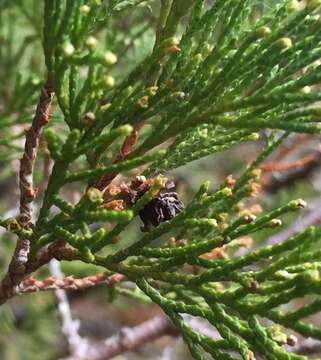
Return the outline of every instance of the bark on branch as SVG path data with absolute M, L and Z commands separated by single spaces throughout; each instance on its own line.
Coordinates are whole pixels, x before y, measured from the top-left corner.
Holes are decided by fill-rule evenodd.
M 65 242 L 60 240 L 50 244 L 50 245 L 44 248 L 38 253 L 34 257 L 30 258 L 28 262 L 24 264 L 24 272 L 20 274 L 20 281 L 16 284 L 12 286 L 12 282 L 6 283 L 7 279 L 11 280 L 9 273 L 9 271 L 2 282 L 0 286 L 0 305 L 4 303 L 11 298 L 15 296 L 20 295 L 23 291 L 24 287 L 23 282 L 30 274 L 34 272 L 42 266 L 48 263 L 52 259 L 63 260 L 72 260 L 75 256 L 75 250 L 69 246 L 65 244 Z
M 101 342 L 91 344 L 86 353 L 79 357 L 72 356 L 64 360 L 107 360 L 129 351 L 133 351 L 143 345 L 160 337 L 165 335 L 174 336 L 178 336 L 179 332 L 165 315 L 158 315 L 132 328 L 123 328 L 116 336 Z
M 20 162 L 19 182 L 20 190 L 20 213 L 19 222 L 25 229 L 31 225 L 32 207 L 32 203 L 36 195 L 37 190 L 33 184 L 33 173 L 35 160 L 40 136 L 43 128 L 48 122 L 50 117 L 51 105 L 53 94 L 53 87 L 50 79 L 48 79 L 42 89 L 40 97 L 31 126 L 26 132 L 26 136 L 24 153 Z M 11 297 L 18 291 L 17 287 L 26 275 L 29 250 L 30 244 L 28 239 L 18 238 L 16 247 L 6 275 L 2 281 L 0 287 L 0 304 L 4 303 L 7 299 Z
M 22 282 L 19 288 L 19 294 L 26 293 L 42 291 L 49 291 L 61 289 L 66 290 L 82 290 L 102 284 L 107 285 L 112 285 L 121 282 L 126 278 L 122 275 L 117 273 L 112 275 L 107 275 L 104 273 L 99 273 L 93 276 L 89 276 L 82 278 L 75 278 L 71 276 L 68 276 L 61 279 L 56 277 L 49 277 L 43 280 L 38 280 L 31 277 L 27 279 Z
M 51 104 L 53 96 L 53 87 L 51 81 L 48 79 L 42 89 L 40 97 L 32 123 L 31 127 L 26 132 L 26 136 L 24 152 L 23 156 L 20 162 L 19 182 L 20 190 L 20 224 L 26 227 L 31 220 L 32 212 L 32 203 L 35 198 L 37 191 L 33 184 L 33 173 L 35 160 L 40 137 L 43 127 L 48 123 L 51 113 Z

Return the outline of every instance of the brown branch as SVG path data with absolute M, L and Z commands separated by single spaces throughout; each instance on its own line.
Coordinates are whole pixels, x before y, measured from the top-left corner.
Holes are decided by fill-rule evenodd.
M 0 305 L 4 303 L 11 298 L 21 293 L 20 287 L 23 280 L 27 278 L 30 274 L 49 262 L 50 260 L 54 258 L 58 260 L 71 260 L 77 258 L 76 250 L 65 244 L 65 241 L 59 240 L 52 243 L 46 247 L 42 249 L 34 256 L 29 259 L 24 265 L 23 269 L 24 271 L 19 274 L 19 282 L 13 285 L 10 277 L 11 275 L 9 271 L 1 283 L 0 288 Z M 17 276 L 15 279 L 17 280 Z
M 319 151 L 314 154 L 315 156 L 307 161 L 301 164 L 301 166 L 295 167 L 286 171 L 279 171 L 278 177 L 276 174 L 266 172 L 268 176 L 262 179 L 262 186 L 264 190 L 269 192 L 274 193 L 280 189 L 294 184 L 297 181 L 308 179 L 311 175 L 321 164 L 321 154 Z
M 19 287 L 20 294 L 24 293 L 28 293 L 42 291 L 48 291 L 61 289 L 66 290 L 82 290 L 102 284 L 107 285 L 112 285 L 120 282 L 124 280 L 125 276 L 117 273 L 112 275 L 108 275 L 104 273 L 99 273 L 95 275 L 82 278 L 75 278 L 71 276 L 64 277 L 63 279 L 56 278 L 51 276 L 43 280 L 38 280 L 32 277 L 29 278 L 23 281 Z
M 73 319 L 70 304 L 65 289 L 56 289 L 55 293 L 57 300 L 57 305 L 59 314 L 61 319 L 62 331 L 65 336 L 68 343 L 70 353 L 73 357 L 77 358 L 81 358 L 83 354 L 88 352 L 89 346 L 89 341 L 85 338 L 79 335 L 80 321 L 77 319 Z M 61 280 L 65 277 L 60 267 L 60 262 L 56 260 L 51 260 L 49 264 L 49 269 L 51 274 L 58 279 Z
M 267 163 L 261 165 L 260 168 L 263 172 L 274 172 L 272 171 L 284 172 L 302 167 L 314 162 L 320 157 L 320 152 L 315 153 L 311 154 L 305 156 L 300 159 L 285 163 L 280 163 L 275 161 L 271 161 Z
M 68 357 L 68 360 L 107 360 L 125 352 L 132 351 L 147 343 L 165 335 L 176 336 L 180 333 L 179 332 L 165 315 L 159 315 L 148 320 L 132 328 L 124 328 L 115 336 L 107 340 L 101 341 L 97 343 L 93 343 L 83 358 Z
M 308 141 L 312 141 L 313 135 L 309 134 L 299 134 L 292 136 L 289 138 L 279 146 L 278 150 L 273 157 L 273 161 L 275 162 L 279 162 L 280 161 L 287 156 L 298 149 L 301 145 Z
M 35 160 L 40 137 L 43 126 L 48 123 L 50 115 L 50 111 L 53 94 L 53 88 L 50 80 L 48 79 L 43 88 L 40 97 L 31 126 L 26 133 L 25 147 L 23 156 L 20 162 L 19 182 L 20 186 L 20 216 L 19 220 L 21 225 L 26 228 L 31 226 L 32 207 L 32 203 L 36 195 L 37 190 L 33 185 L 33 173 Z M 27 270 L 27 266 L 30 243 L 28 239 L 20 237 L 17 241 L 15 252 L 9 265 L 7 273 L 1 283 L 0 288 L 0 304 L 4 302 L 18 291 L 17 286 L 24 278 Z
M 35 160 L 40 137 L 43 127 L 48 123 L 51 113 L 51 104 L 54 93 L 53 92 L 53 87 L 51 81 L 48 79 L 42 89 L 40 97 L 32 123 L 31 127 L 26 132 L 26 136 L 24 153 L 20 163 L 19 181 L 20 183 L 20 214 L 21 212 L 20 221 L 22 226 L 28 225 L 31 220 L 32 212 L 32 203 L 36 196 L 37 190 L 33 185 L 33 173 Z
M 139 123 L 135 125 L 131 134 L 126 137 L 114 163 L 117 163 L 122 161 L 126 159 L 126 158 L 131 152 L 134 146 L 137 141 L 139 134 L 140 131 L 144 125 L 144 122 L 139 122 Z M 96 187 L 101 190 L 104 190 L 112 181 L 117 175 L 117 173 L 111 173 L 113 174 L 108 174 L 101 177 L 95 186 Z

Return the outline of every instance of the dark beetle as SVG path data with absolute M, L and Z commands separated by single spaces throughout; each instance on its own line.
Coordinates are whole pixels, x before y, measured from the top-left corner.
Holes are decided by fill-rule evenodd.
M 159 194 L 148 203 L 147 203 L 143 209 L 139 211 L 139 215 L 144 224 L 144 227 L 142 227 L 142 231 L 151 231 L 152 226 L 157 227 L 162 221 L 166 221 L 173 218 L 182 211 L 184 207 L 182 202 L 178 198 L 177 193 L 173 192 L 164 193 L 160 192 Z
M 184 207 L 183 203 L 179 200 L 176 192 L 166 192 L 166 190 L 169 190 L 175 187 L 175 184 L 171 181 L 167 181 L 165 188 L 160 191 L 159 194 L 146 204 L 144 208 L 139 211 L 139 215 L 145 226 L 140 229 L 146 232 L 151 231 L 153 227 L 157 227 L 161 222 L 169 220 L 173 218 L 182 211 Z M 142 196 L 147 190 L 144 189 L 144 191 L 138 193 L 138 198 Z

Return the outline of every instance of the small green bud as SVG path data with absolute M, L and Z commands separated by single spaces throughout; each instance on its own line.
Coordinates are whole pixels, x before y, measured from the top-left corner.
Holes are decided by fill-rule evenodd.
M 103 199 L 103 194 L 99 189 L 92 187 L 87 190 L 86 194 L 89 200 L 93 203 L 101 202 Z
M 127 124 L 125 125 L 120 127 L 119 130 L 122 134 L 126 136 L 130 134 L 133 130 L 133 127 L 131 125 Z
M 110 51 L 106 51 L 103 56 L 104 63 L 107 65 L 114 65 L 117 61 L 118 60 L 116 55 L 112 52 Z
M 208 129 L 204 128 L 206 129 L 199 130 L 199 136 L 202 138 L 206 139 L 208 136 Z
M 292 47 L 292 41 L 291 39 L 287 37 L 284 37 L 277 40 L 276 44 L 279 49 L 282 50 L 286 50 Z
M 305 208 L 307 205 L 307 203 L 302 199 L 296 199 L 298 200 L 294 200 L 289 203 L 290 207 L 294 210 L 301 209 Z
M 148 87 L 146 90 L 149 96 L 155 96 L 158 90 L 158 87 L 156 86 L 150 86 L 152 87 Z
M 261 175 L 262 171 L 263 170 L 256 168 L 258 169 L 254 169 L 251 173 L 251 177 L 255 179 L 259 179 Z
M 209 226 L 215 228 L 218 226 L 217 220 L 215 219 L 208 219 L 207 221 Z
M 141 97 L 139 100 L 138 98 L 137 104 L 140 106 L 138 107 L 144 108 L 148 108 L 149 104 L 148 101 L 149 103 L 149 98 L 148 96 L 145 96 Z
M 18 222 L 15 218 L 11 218 L 6 221 L 6 227 L 8 231 L 12 231 L 13 232 L 17 230 L 18 229 L 20 229 L 20 226 Z
M 292 12 L 300 10 L 300 3 L 296 0 L 289 0 L 286 7 L 288 11 L 288 12 Z
M 268 329 L 271 337 L 272 337 L 273 340 L 280 344 L 286 344 L 287 342 L 287 335 L 283 332 L 281 327 L 279 325 L 275 325 L 273 326 L 272 326 Z
M 155 180 L 154 185 L 158 188 L 164 188 L 168 179 L 167 178 L 162 176 L 158 176 Z
M 41 81 L 40 80 L 38 77 L 34 76 L 33 78 L 32 76 L 31 83 L 32 85 L 37 86 L 39 85 Z
M 163 157 L 167 152 L 167 150 L 166 149 L 162 149 L 158 151 L 157 151 L 156 155 L 160 157 Z
M 229 213 L 221 212 L 223 213 L 219 213 L 217 217 L 218 219 L 218 221 L 223 222 L 227 220 L 229 215 L 227 214 Z
M 251 351 L 248 351 L 246 355 L 246 360 L 256 360 L 255 354 Z
M 265 26 L 264 26 L 262 27 L 261 27 L 256 30 L 256 34 L 258 38 L 262 38 L 270 35 L 271 33 L 271 29 L 269 27 Z
M 252 141 L 256 141 L 260 139 L 260 134 L 258 133 L 253 133 L 248 136 L 248 140 Z
M 75 50 L 74 46 L 69 42 L 65 42 L 67 43 L 64 43 L 62 48 L 63 52 L 63 53 L 65 56 L 66 57 L 70 57 L 74 54 Z
M 299 278 L 302 280 L 303 284 L 308 284 L 315 283 L 320 281 L 320 274 L 318 270 L 307 270 L 302 273 L 298 275 L 298 279 Z
M 81 117 L 81 121 L 85 124 L 91 124 L 95 121 L 96 117 L 94 113 L 92 112 L 87 112 Z
M 197 62 L 201 62 L 203 59 L 203 55 L 200 53 L 199 53 L 194 56 L 194 60 Z
M 226 187 L 222 189 L 222 192 L 224 196 L 228 197 L 232 196 L 232 190 L 228 187 Z
M 311 92 L 312 90 L 310 86 L 305 86 L 301 89 L 301 93 L 306 94 L 312 93 Z
M 85 41 L 85 46 L 89 49 L 94 49 L 97 44 L 97 39 L 93 36 L 89 36 Z
M 226 221 L 228 219 L 229 215 L 228 213 L 224 212 L 220 213 L 216 216 L 218 222 L 222 223 Z
M 268 224 L 269 227 L 274 228 L 278 227 L 282 225 L 282 221 L 279 219 L 272 219 Z
M 85 16 L 89 14 L 90 10 L 90 7 L 87 5 L 85 4 L 80 7 L 80 12 L 83 13 L 81 14 Z
M 103 82 L 105 87 L 109 89 L 109 88 L 113 88 L 115 84 L 115 80 L 114 77 L 110 76 L 111 75 L 107 75 L 103 77 Z
M 171 37 L 166 39 L 162 42 L 161 46 L 166 47 L 174 45 L 178 45 L 180 41 L 179 40 L 177 37 Z
M 251 223 L 255 221 L 256 220 L 256 216 L 253 214 L 246 214 L 243 218 L 246 223 Z
M 308 0 L 306 1 L 307 5 L 307 9 L 311 11 L 315 10 L 317 8 L 321 5 L 321 0 Z

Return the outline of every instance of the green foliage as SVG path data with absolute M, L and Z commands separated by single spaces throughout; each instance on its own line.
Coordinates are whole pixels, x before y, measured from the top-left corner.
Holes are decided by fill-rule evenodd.
M 119 1 L 45 0 L 43 14 L 36 11 L 30 20 L 33 1 L 5 3 L 0 26 L 1 36 L 10 39 L 0 51 L 1 65 L 8 69 L 0 74 L 1 81 L 10 81 L 1 97 L 5 111 L 0 116 L 1 137 L 0 146 L 6 156 L 14 157 L 22 150 L 12 142 L 24 134 L 12 134 L 13 125 L 28 123 L 39 87 L 39 76 L 53 82 L 56 105 L 44 136 L 53 166 L 34 227 L 26 230 L 19 225 L 19 219 L 3 219 L 0 224 L 16 234 L 31 240 L 31 255 L 61 237 L 76 250 L 75 259 L 123 274 L 139 288 L 131 295 L 146 302 L 147 297 L 160 306 L 180 330 L 195 359 L 254 359 L 254 355 L 269 359 L 303 359 L 307 358 L 285 351 L 286 336 L 276 336 L 290 331 L 321 340 L 321 327 L 303 320 L 321 310 L 319 269 L 321 262 L 320 242 L 321 228 L 311 228 L 281 243 L 251 250 L 244 255 L 238 254 L 241 238 L 280 225 L 279 217 L 306 206 L 303 200 L 296 200 L 256 217 L 238 210 L 239 201 L 252 197 L 259 180 L 258 166 L 277 148 L 289 132 L 320 133 L 320 69 L 321 47 L 319 1 L 309 0 L 305 5 L 292 1 L 274 1 L 272 5 L 262 8 L 257 0 L 175 1 Z M 144 207 L 164 186 L 166 179 L 160 174 L 244 142 L 257 140 L 264 129 L 274 130 L 260 156 L 244 171 L 235 184 L 223 183 L 217 189 L 209 190 L 209 183 L 204 184 L 180 214 L 128 244 L 121 239 Z M 109 183 L 120 173 L 128 180 L 137 172 L 156 179 L 150 189 L 132 206 L 119 210 L 106 207 L 107 200 L 99 186 L 102 177 L 111 176 Z M 9 33 L 13 23 L 6 18 L 15 6 L 35 25 L 34 35 L 25 35 L 17 49 L 13 49 L 14 33 Z M 32 62 L 24 52 L 39 45 L 38 25 L 43 22 L 42 43 L 47 75 L 33 74 Z M 184 314 L 203 318 L 216 328 L 222 339 L 215 340 L 193 329 L 185 320 Z M 64 197 L 64 191 L 77 186 L 82 198 L 74 204 Z M 140 133 L 137 142 L 124 154 L 122 144 L 136 132 Z M 223 248 L 229 258 L 209 259 L 203 255 Z M 291 310 L 290 303 L 299 297 L 307 300 L 299 309 Z M 127 33 L 119 25 L 132 12 Z M 117 285 L 114 294 L 129 294 L 129 290 Z M 169 243 L 171 236 L 184 242 Z M 137 42 L 136 54 L 129 48 Z M 17 120 L 11 118 L 13 112 L 17 113 Z M 112 196 L 107 201 L 119 200 Z

